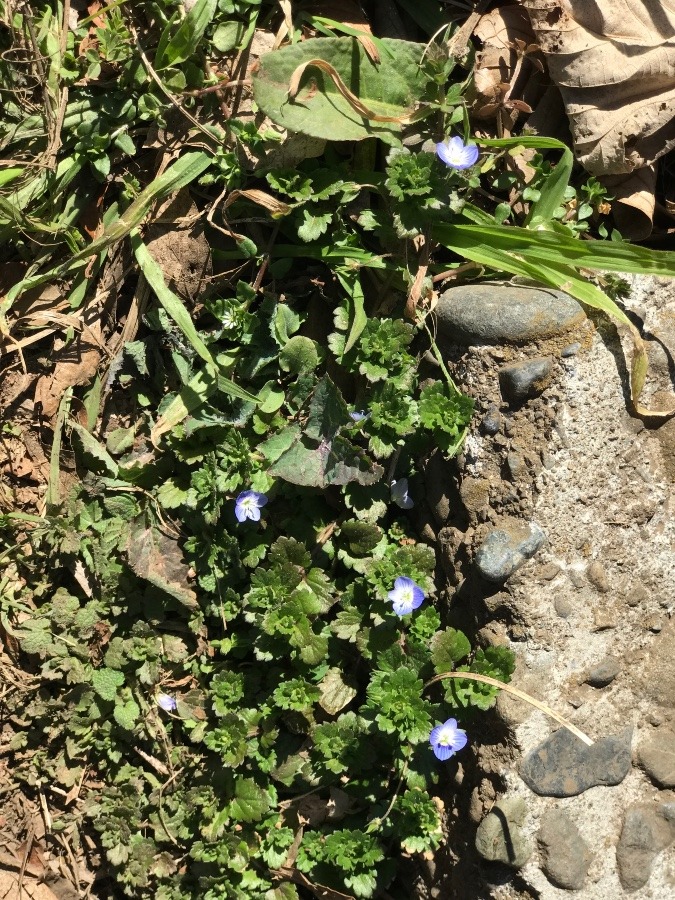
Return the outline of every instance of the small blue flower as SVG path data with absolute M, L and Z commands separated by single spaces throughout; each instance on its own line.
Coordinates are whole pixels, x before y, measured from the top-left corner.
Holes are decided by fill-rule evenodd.
M 425 596 L 423 589 L 419 586 L 411 579 L 407 577 L 400 577 L 395 580 L 394 589 L 388 592 L 388 599 L 392 602 L 394 611 L 397 615 L 401 616 L 410 614 L 422 604 Z
M 174 712 L 177 708 L 177 702 L 175 698 L 168 694 L 164 693 L 160 693 L 157 697 L 157 703 L 160 708 L 167 712 Z
M 475 145 L 465 145 L 460 137 L 455 136 L 445 141 L 436 144 L 436 152 L 443 163 L 452 168 L 460 170 L 466 169 L 474 165 L 478 159 L 479 155 L 479 148 Z
M 392 500 L 402 509 L 409 509 L 414 506 L 414 502 L 408 493 L 408 478 L 400 478 L 402 479 L 392 481 L 390 488 Z
M 261 517 L 260 508 L 267 504 L 268 499 L 264 494 L 251 490 L 239 494 L 235 502 L 235 515 L 239 523 L 241 523 L 248 519 L 255 521 L 259 521 Z
M 462 729 L 458 728 L 456 719 L 450 718 L 445 722 L 433 728 L 430 734 L 430 741 L 433 752 L 437 758 L 444 761 L 448 759 L 466 746 L 468 739 L 466 732 Z
M 368 417 L 369 413 L 362 411 L 354 411 L 349 413 L 350 417 L 354 422 L 358 422 L 362 421 Z

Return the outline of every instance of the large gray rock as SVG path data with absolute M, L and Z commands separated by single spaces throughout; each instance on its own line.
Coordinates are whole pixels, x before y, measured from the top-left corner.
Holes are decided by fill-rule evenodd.
M 502 524 L 499 528 L 495 528 L 490 531 L 476 553 L 475 564 L 481 576 L 489 581 L 497 583 L 504 582 L 521 566 L 537 552 L 547 538 L 541 528 L 534 523 L 526 524 L 514 521 Z
M 616 735 L 602 738 L 589 747 L 565 728 L 561 728 L 550 736 L 524 758 L 520 768 L 521 777 L 534 792 L 541 795 L 555 797 L 575 796 L 595 786 L 602 785 L 606 786 L 620 784 L 631 769 L 631 740 L 632 730 L 629 726 Z
M 492 344 L 527 342 L 564 333 L 585 320 L 585 313 L 578 302 L 564 293 L 544 288 L 490 284 L 469 284 L 451 288 L 443 293 L 435 309 L 439 330 L 442 334 L 458 343 L 471 344 L 481 343 Z
M 552 809 L 542 817 L 538 838 L 542 859 L 542 868 L 548 879 L 558 887 L 569 890 L 580 890 L 583 886 L 592 858 L 590 851 L 573 821 L 562 809 Z
M 675 837 L 675 804 L 662 804 L 658 807 L 645 804 L 637 804 L 627 810 L 616 853 L 619 880 L 626 891 L 636 891 L 648 882 L 656 855 L 670 845 Z
M 493 862 L 500 862 L 517 869 L 525 865 L 534 850 L 521 831 L 527 811 L 525 801 L 519 797 L 501 799 L 480 824 L 477 831 L 475 846 L 482 859 Z

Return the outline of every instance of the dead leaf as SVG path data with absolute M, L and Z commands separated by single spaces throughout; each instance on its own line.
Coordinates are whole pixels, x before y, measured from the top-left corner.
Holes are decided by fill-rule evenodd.
M 198 605 L 195 592 L 188 587 L 188 568 L 177 542 L 153 528 L 135 527 L 130 536 L 128 546 L 128 554 L 129 564 L 136 574 L 175 598 L 180 603 L 190 609 L 195 609 Z
M 212 272 L 210 247 L 204 233 L 204 225 L 199 216 L 199 212 L 187 188 L 176 193 L 161 205 L 148 231 L 147 247 L 162 270 L 168 286 L 181 297 L 193 301 L 204 291 L 204 287 Z
M 482 42 L 482 49 L 476 54 L 473 84 L 468 95 L 473 114 L 478 118 L 489 119 L 507 102 L 516 87 L 515 83 L 520 68 L 519 61 L 527 53 L 529 72 L 531 60 L 536 62 L 536 55 L 530 58 L 531 46 L 535 39 L 526 11 L 519 6 L 503 6 L 482 16 L 473 33 Z M 527 84 L 532 90 L 534 79 L 528 77 Z M 512 98 L 511 103 L 515 105 L 525 101 Z M 528 96 L 529 102 L 534 102 L 533 96 Z
M 612 205 L 615 224 L 624 238 L 633 241 L 643 240 L 651 234 L 655 206 L 656 164 L 651 164 L 627 175 L 606 176 L 601 180 L 614 198 Z
M 577 158 L 587 171 L 596 175 L 629 173 L 649 165 L 675 146 L 675 119 L 672 112 L 675 99 L 675 2 L 671 0 L 624 0 L 620 3 L 609 0 L 521 0 L 547 61 L 549 73 L 561 91 L 572 130 Z
M 24 877 L 20 886 L 19 873 L 0 868 L 0 900 L 59 900 L 45 883 L 38 883 L 35 879 Z

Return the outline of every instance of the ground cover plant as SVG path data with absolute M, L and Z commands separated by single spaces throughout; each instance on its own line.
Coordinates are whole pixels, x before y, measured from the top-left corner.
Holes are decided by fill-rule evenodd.
M 433 306 L 440 286 L 460 276 L 485 279 L 513 275 L 564 288 L 634 331 L 633 396 L 637 407 L 645 368 L 640 339 L 620 307 L 587 271 L 675 273 L 672 257 L 613 241 L 579 239 L 611 236 L 606 194 L 592 179 L 571 186 L 572 153 L 552 138 L 475 138 L 465 103 L 469 70 L 447 51 L 446 34 L 425 44 L 443 19 L 435 3 L 423 4 L 415 41 L 380 40 L 357 27 L 284 4 L 199 0 L 189 8 L 173 3 L 5 6 L 1 69 L 8 96 L 0 133 L 4 298 L 0 304 L 6 378 L 23 368 L 36 376 L 35 404 L 3 425 L 5 441 L 25 441 L 33 428 L 48 445 L 43 486 L 27 499 L 3 493 L 0 620 L 9 688 L 1 699 L 13 779 L 48 815 L 49 840 L 69 859 L 86 852 L 99 868 L 92 895 L 183 899 L 405 896 L 400 860 L 436 850 L 443 839 L 443 800 L 456 754 L 480 739 L 482 719 L 514 669 L 513 654 L 504 647 L 476 648 L 457 626 L 434 548 L 419 540 L 410 511 L 421 501 L 418 468 L 436 447 L 450 457 L 460 451 L 474 405 L 449 375 L 434 339 Z M 534 152 L 528 184 L 509 163 L 524 148 Z M 278 34 L 280 46 L 250 63 L 264 34 Z M 425 353 L 436 359 L 439 377 L 429 379 L 420 366 Z

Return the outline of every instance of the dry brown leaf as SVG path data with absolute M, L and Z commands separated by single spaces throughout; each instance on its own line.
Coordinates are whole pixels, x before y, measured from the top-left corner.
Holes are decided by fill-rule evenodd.
M 474 35 L 481 41 L 482 49 L 477 53 L 474 68 L 474 80 L 469 97 L 474 115 L 478 118 L 491 118 L 502 104 L 506 95 L 511 88 L 511 82 L 517 67 L 519 56 L 534 42 L 535 38 L 526 11 L 518 6 L 504 6 L 483 15 L 475 29 Z
M 199 216 L 199 212 L 187 188 L 174 194 L 160 206 L 148 231 L 147 247 L 160 267 L 168 286 L 180 296 L 193 301 L 203 293 L 205 285 L 212 272 L 210 246 L 204 234 L 204 225 Z
M 616 225 L 623 237 L 629 240 L 643 240 L 651 234 L 655 205 L 656 165 L 652 164 L 627 175 L 606 176 L 602 180 L 613 197 L 612 208 Z
M 20 886 L 18 872 L 0 869 L 0 900 L 59 900 L 45 883 L 38 883 L 35 879 L 24 877 Z
M 57 413 L 61 398 L 67 388 L 88 383 L 96 373 L 101 357 L 101 346 L 99 340 L 93 340 L 92 337 L 100 337 L 100 324 L 96 323 L 74 339 L 71 343 L 55 352 L 52 358 L 55 362 L 55 369 L 51 374 L 41 376 L 36 383 L 34 403 L 41 404 L 43 417 L 52 419 Z
M 550 76 L 561 90 L 574 137 L 576 155 L 586 170 L 596 175 L 629 173 L 652 163 L 675 145 L 675 118 L 672 111 L 675 98 L 675 0 L 520 0 L 528 13 L 539 44 L 546 57 Z

